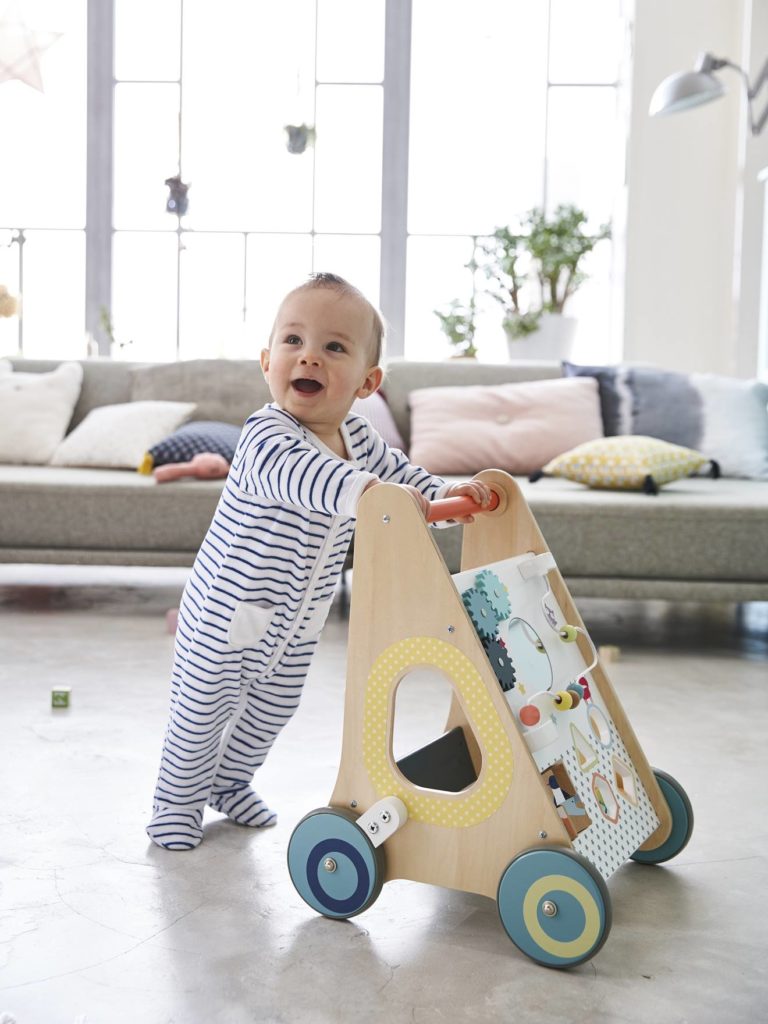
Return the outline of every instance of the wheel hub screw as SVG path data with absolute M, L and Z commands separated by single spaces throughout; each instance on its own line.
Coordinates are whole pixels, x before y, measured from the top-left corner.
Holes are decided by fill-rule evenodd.
M 541 908 L 544 915 L 551 918 L 557 915 L 558 910 L 557 906 L 554 902 L 549 900 L 545 900 L 542 904 Z
M 548 834 L 545 830 L 541 830 L 540 832 L 539 830 L 538 837 L 543 840 L 547 838 Z
M 332 858 L 328 857 L 324 861 L 323 865 L 325 870 L 330 873 L 334 873 L 337 869 L 337 865 L 336 861 Z
M 391 518 L 389 514 L 384 514 L 382 517 L 382 522 L 385 524 L 389 524 L 391 520 Z
M 447 628 L 449 633 L 454 633 L 455 631 L 455 626 L 451 625 L 450 624 Z
M 383 823 L 388 823 L 391 819 L 391 815 L 389 811 L 384 810 L 381 814 L 380 818 Z
M 368 826 L 368 831 L 372 834 L 378 833 L 379 829 L 379 825 L 375 822 L 370 822 Z

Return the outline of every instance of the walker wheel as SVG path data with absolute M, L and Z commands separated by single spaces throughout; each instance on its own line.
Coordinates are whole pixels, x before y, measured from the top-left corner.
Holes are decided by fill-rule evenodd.
M 528 850 L 514 858 L 503 874 L 498 889 L 497 903 L 503 927 L 514 944 L 532 960 L 545 966 L 560 968 L 574 966 L 591 958 L 605 942 L 611 927 L 611 907 L 609 893 L 603 878 L 585 858 L 570 850 L 538 847 Z
M 658 769 L 652 770 L 672 814 L 672 829 L 668 838 L 657 848 L 650 850 L 637 850 L 631 857 L 636 863 L 657 864 L 670 860 L 682 851 L 687 844 L 692 833 L 694 820 L 692 805 L 683 787 L 672 776 Z
M 357 915 L 373 904 L 381 891 L 385 873 L 385 857 L 383 846 L 375 847 L 355 823 L 359 816 L 345 809 L 328 807 L 312 811 L 301 820 L 292 833 L 287 854 L 289 874 L 297 891 L 307 904 L 319 913 L 329 918 L 344 919 Z

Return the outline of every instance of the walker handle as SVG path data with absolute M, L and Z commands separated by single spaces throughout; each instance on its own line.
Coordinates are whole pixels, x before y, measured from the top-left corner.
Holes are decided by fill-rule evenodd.
M 451 519 L 462 516 L 480 514 L 493 511 L 499 506 L 499 496 L 495 491 L 491 491 L 490 502 L 488 506 L 483 507 L 470 496 L 461 495 L 454 497 L 432 501 L 425 520 L 430 523 Z

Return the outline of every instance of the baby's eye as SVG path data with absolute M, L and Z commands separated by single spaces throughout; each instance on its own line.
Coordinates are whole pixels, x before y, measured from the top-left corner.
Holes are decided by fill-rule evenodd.
M 301 344 L 301 339 L 297 335 L 293 334 L 288 336 L 284 340 L 284 344 L 294 345 Z
M 336 341 L 332 341 L 326 346 L 328 350 L 335 352 L 344 352 L 345 350 L 343 345 Z

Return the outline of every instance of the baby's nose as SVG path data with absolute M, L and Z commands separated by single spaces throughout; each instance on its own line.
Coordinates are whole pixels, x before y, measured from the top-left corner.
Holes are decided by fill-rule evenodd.
M 314 352 L 310 352 L 305 350 L 302 354 L 301 360 L 302 364 L 319 365 L 319 353 Z

